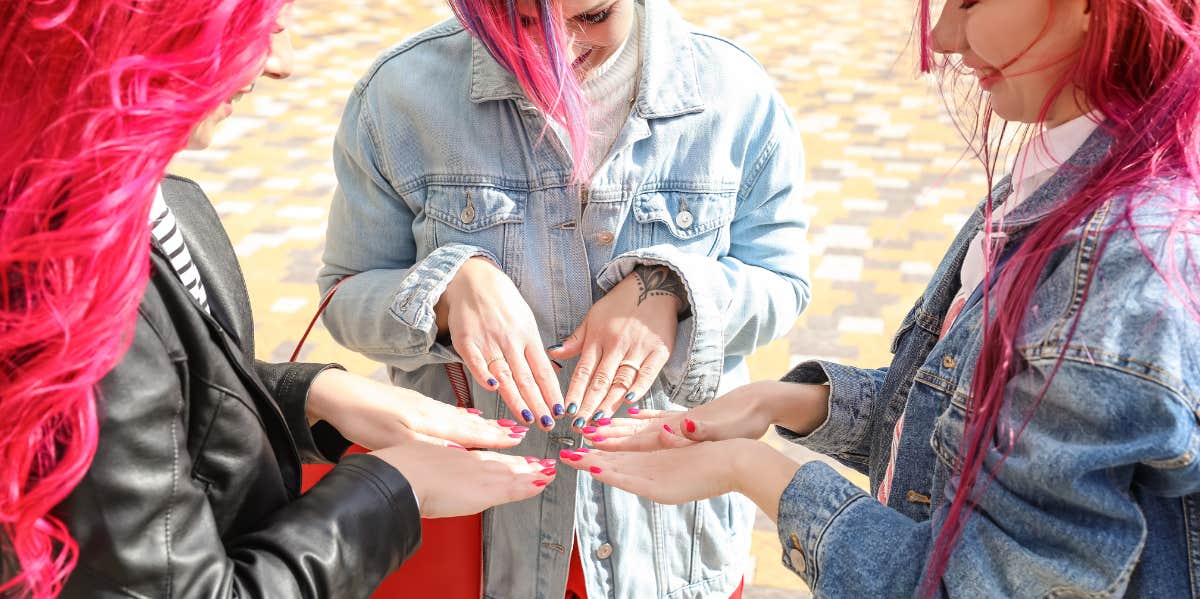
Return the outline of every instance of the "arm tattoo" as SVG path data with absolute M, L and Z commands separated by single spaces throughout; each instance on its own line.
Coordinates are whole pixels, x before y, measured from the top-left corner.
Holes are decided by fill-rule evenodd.
M 685 306 L 687 304 L 685 291 L 681 282 L 678 277 L 670 268 L 663 266 L 652 266 L 642 265 L 635 268 L 632 274 L 636 277 L 640 292 L 637 305 L 641 305 L 648 298 L 654 296 L 666 296 L 678 298 Z

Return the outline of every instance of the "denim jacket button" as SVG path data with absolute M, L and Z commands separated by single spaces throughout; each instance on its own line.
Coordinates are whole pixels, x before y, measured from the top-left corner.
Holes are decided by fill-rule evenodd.
M 952 369 L 956 367 L 957 363 L 954 357 L 947 355 L 943 357 L 942 366 L 948 369 Z
M 598 234 L 596 238 L 598 243 L 606 246 L 612 244 L 615 239 L 615 235 L 610 231 L 605 231 Z
M 600 559 L 607 559 L 613 554 L 613 549 L 611 545 L 607 543 L 603 543 L 596 552 L 596 556 Z
M 789 556 L 793 569 L 801 574 L 806 570 L 806 566 L 802 552 L 798 549 L 791 549 L 789 552 Z
M 675 216 L 675 223 L 679 228 L 686 229 L 690 228 L 694 222 L 694 218 L 691 212 L 687 210 L 682 210 Z
M 460 219 L 463 224 L 470 224 L 476 219 L 476 211 L 473 204 L 469 204 L 460 212 Z

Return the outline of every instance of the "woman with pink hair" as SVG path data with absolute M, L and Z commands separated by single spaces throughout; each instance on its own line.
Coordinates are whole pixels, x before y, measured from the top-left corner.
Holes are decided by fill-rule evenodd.
M 569 463 L 609 484 L 670 504 L 740 490 L 777 521 L 784 562 L 821 597 L 1199 597 L 1200 583 L 1200 203 L 1200 5 L 1194 0 L 975 0 L 946 2 L 931 32 L 928 0 L 921 2 L 922 65 L 932 67 L 930 50 L 948 57 L 945 70 L 977 79 L 979 153 L 990 176 L 998 153 L 988 135 L 1028 123 L 1029 131 L 1011 166 L 966 224 L 892 342 L 893 361 L 887 369 L 865 369 L 822 361 L 801 363 L 781 381 L 751 384 L 686 414 L 651 414 L 601 427 L 600 450 L 576 456 Z M 794 462 L 758 440 L 773 423 L 780 434 L 870 476 L 869 495 L 819 461 Z
M 411 392 L 377 384 L 325 364 L 270 364 L 255 360 L 249 304 L 232 246 L 207 199 L 192 182 L 163 175 L 171 156 L 183 148 L 207 146 L 213 130 L 260 76 L 283 78 L 290 74 L 289 5 L 284 0 L 13 0 L 0 4 L 0 175 L 0 436 L 0 594 L 6 596 L 365 597 L 418 546 L 421 536 L 419 517 L 455 516 L 538 494 L 554 477 L 553 465 L 489 452 L 466 452 L 459 444 L 507 448 L 519 442 L 506 427 Z M 300 460 L 337 460 L 352 440 L 377 451 L 345 457 L 322 483 L 300 496 Z

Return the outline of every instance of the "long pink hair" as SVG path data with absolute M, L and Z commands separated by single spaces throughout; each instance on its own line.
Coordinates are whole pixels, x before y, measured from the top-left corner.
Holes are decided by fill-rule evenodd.
M 149 204 L 171 157 L 185 146 L 193 127 L 254 76 L 267 56 L 272 28 L 282 0 L 8 0 L 0 3 L 0 224 L 0 444 L 0 595 L 54 596 L 78 561 L 78 545 L 52 511 L 82 479 L 94 456 L 98 438 L 96 383 L 119 361 L 129 343 L 136 311 L 148 276 Z
M 592 165 L 587 163 L 589 134 L 586 117 L 586 102 L 570 58 L 571 37 L 565 27 L 561 0 L 533 0 L 539 13 L 526 24 L 515 0 L 449 0 L 450 5 L 460 22 L 490 53 L 500 65 L 515 76 L 528 99 L 549 119 L 556 121 L 566 129 L 570 138 L 573 157 L 573 183 L 584 183 L 590 176 Z
M 1053 253 L 1069 241 L 1070 232 L 1114 196 L 1131 196 L 1148 189 L 1164 176 L 1190 180 L 1194 188 L 1200 187 L 1200 41 L 1197 0 L 1091 0 L 1090 27 L 1079 54 L 1040 111 L 1044 119 L 1056 94 L 1074 85 L 1094 108 L 1102 113 L 1112 143 L 1100 163 L 1085 172 L 1069 199 L 1033 227 L 989 290 L 995 255 L 991 256 L 984 279 L 984 314 L 996 314 L 986 325 L 960 451 L 960 480 L 943 525 L 937 534 L 923 584 L 923 594 L 934 594 L 977 498 L 977 491 L 996 476 L 984 468 L 985 455 L 994 447 L 1005 457 L 1013 441 L 997 442 L 997 423 L 1007 383 L 1022 366 L 1015 345 L 1040 277 Z M 1196 298 L 1174 263 L 1157 264 L 1147 247 L 1141 249 L 1193 317 L 1200 319 Z M 929 43 L 930 0 L 919 0 L 918 30 L 921 36 L 921 66 L 926 72 L 934 66 Z M 1177 215 L 1169 233 L 1177 233 L 1197 211 L 1182 195 L 1166 208 Z M 1137 230 L 1131 218 L 1135 204 L 1129 202 L 1118 227 Z M 986 106 L 977 122 L 986 131 L 991 114 Z M 984 147 L 979 152 L 986 162 L 997 153 Z M 1074 335 L 1079 312 L 1068 333 Z M 1105 235 L 1097 252 L 1104 252 Z M 950 2 L 944 10 L 958 9 Z M 987 206 L 989 226 L 991 206 Z

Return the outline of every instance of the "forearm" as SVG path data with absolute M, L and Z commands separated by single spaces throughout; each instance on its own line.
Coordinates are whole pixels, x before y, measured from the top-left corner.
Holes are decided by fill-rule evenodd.
M 773 522 L 777 520 L 780 500 L 785 490 L 802 464 L 786 456 L 763 442 L 740 439 L 723 442 L 731 444 L 733 488 L 754 502 Z
M 782 427 L 802 435 L 807 435 L 820 426 L 828 417 L 829 386 L 819 384 L 805 384 L 776 381 L 764 381 L 757 384 L 755 400 L 769 416 L 771 424 Z

